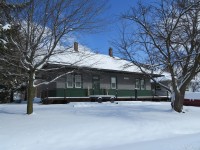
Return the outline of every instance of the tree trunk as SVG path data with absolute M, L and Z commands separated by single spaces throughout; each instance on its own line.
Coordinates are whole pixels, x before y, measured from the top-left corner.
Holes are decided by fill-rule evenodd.
M 173 92 L 173 94 L 171 94 L 175 96 L 172 96 L 172 100 L 172 104 L 171 104 L 173 109 L 177 112 L 182 112 L 183 108 L 183 105 L 185 92 L 181 91 L 179 92 Z
M 28 93 L 27 106 L 27 114 L 32 114 L 33 112 L 33 104 L 34 92 L 33 88 L 34 90 L 33 83 L 33 77 L 34 73 L 32 71 L 29 75 L 28 89 Z
M 11 89 L 10 98 L 10 103 L 14 102 L 14 97 L 13 99 L 14 93 L 13 89 Z
M 24 92 L 24 100 L 27 101 L 27 86 Z

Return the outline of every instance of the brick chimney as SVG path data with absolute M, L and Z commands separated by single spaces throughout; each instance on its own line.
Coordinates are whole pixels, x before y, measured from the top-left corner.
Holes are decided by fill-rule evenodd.
M 74 42 L 74 48 L 75 52 L 78 52 L 78 42 Z
M 109 51 L 109 56 L 112 57 L 113 57 L 113 50 L 110 46 Z

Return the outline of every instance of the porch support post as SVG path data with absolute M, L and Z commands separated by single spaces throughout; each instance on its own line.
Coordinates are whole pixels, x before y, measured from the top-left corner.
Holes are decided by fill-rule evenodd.
M 135 88 L 135 101 L 137 101 L 138 93 L 137 92 L 137 88 Z

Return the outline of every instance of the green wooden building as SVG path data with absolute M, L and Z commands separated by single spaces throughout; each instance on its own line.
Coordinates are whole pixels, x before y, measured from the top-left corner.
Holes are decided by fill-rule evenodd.
M 46 85 L 42 85 L 36 88 L 37 96 L 41 96 L 45 99 L 52 100 L 73 101 L 90 101 L 93 97 L 100 98 L 116 98 L 119 100 L 121 100 L 152 99 L 152 93 L 150 79 L 148 76 L 142 73 L 139 68 L 133 65 L 129 61 L 123 60 L 113 56 L 111 47 L 109 50 L 109 55 L 94 53 L 82 46 L 78 47 L 78 43 L 74 43 L 74 49 L 67 53 L 62 55 L 51 58 L 43 68 L 52 69 L 50 73 L 42 73 L 37 76 L 42 80 L 38 80 L 38 82 L 47 81 L 54 81 Z M 53 69 L 51 68 L 61 68 L 59 69 Z M 54 79 L 59 76 L 60 77 L 55 80 Z

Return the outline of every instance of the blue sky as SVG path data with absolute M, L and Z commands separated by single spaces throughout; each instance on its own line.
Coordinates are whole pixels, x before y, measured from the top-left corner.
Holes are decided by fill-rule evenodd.
M 118 34 L 118 30 L 120 22 L 119 18 L 120 14 L 129 10 L 130 6 L 134 6 L 136 4 L 137 0 L 107 0 L 109 8 L 107 9 L 104 15 L 104 17 L 109 17 L 111 22 L 106 26 L 104 27 L 104 31 L 98 33 L 88 34 L 82 34 L 77 36 L 79 37 L 76 37 L 81 44 L 85 45 L 95 51 L 97 51 L 101 53 L 107 54 L 108 52 L 109 47 L 112 47 L 111 42 L 114 38 L 115 39 Z

